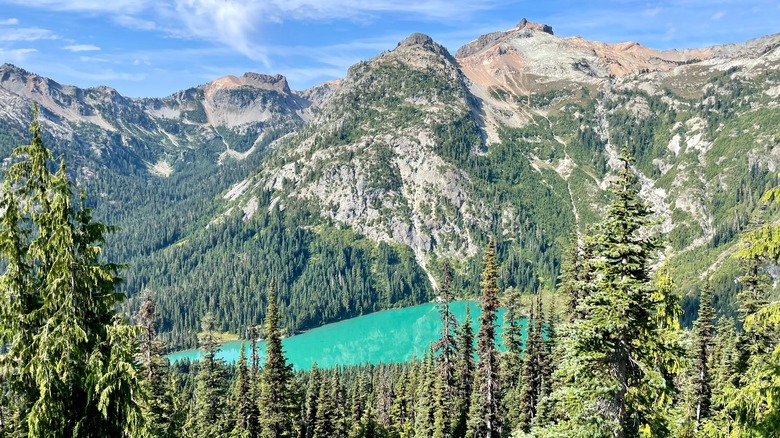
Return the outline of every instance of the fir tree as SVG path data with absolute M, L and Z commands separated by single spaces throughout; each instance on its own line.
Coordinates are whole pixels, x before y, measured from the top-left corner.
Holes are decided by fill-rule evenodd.
M 175 428 L 173 422 L 176 416 L 173 395 L 169 389 L 168 374 L 168 361 L 163 355 L 163 346 L 157 335 L 156 322 L 158 317 L 155 303 L 149 290 L 145 290 L 142 294 L 138 315 L 138 321 L 142 329 L 139 345 L 140 349 L 139 361 L 140 370 L 147 393 L 147 401 L 144 405 L 143 414 L 146 421 L 148 434 L 152 437 L 168 437 L 175 436 Z
M 204 353 L 200 361 L 197 375 L 192 419 L 188 428 L 193 436 L 207 438 L 221 435 L 225 430 L 224 418 L 227 396 L 227 389 L 226 372 L 223 360 L 216 357 L 220 350 L 220 341 L 216 333 L 216 320 L 212 313 L 208 313 L 203 317 L 199 339 L 200 344 Z
M 261 434 L 262 438 L 278 438 L 292 436 L 294 431 L 295 399 L 291 385 L 293 378 L 291 365 L 287 363 L 282 347 L 280 320 L 274 287 L 271 285 L 268 292 L 268 301 L 265 324 L 266 358 L 263 368 L 260 396 L 260 411 Z
M 709 366 L 713 340 L 713 323 L 715 315 L 712 306 L 712 295 L 709 283 L 706 283 L 701 293 L 698 317 L 693 326 L 695 344 L 694 369 L 695 376 L 693 380 L 694 390 L 694 416 L 697 430 L 702 421 L 710 415 L 711 379 Z
M 495 248 L 495 240 L 491 238 L 486 249 L 483 262 L 482 280 L 480 284 L 482 292 L 482 313 L 480 317 L 480 326 L 477 338 L 477 344 L 478 358 L 468 423 L 468 436 L 491 438 L 501 436 L 501 419 L 499 409 L 501 405 L 500 395 L 498 354 L 495 342 L 496 322 L 496 313 L 499 307 L 497 280 L 497 268 Z
M 617 438 L 638 436 L 640 432 L 662 437 L 670 433 L 666 417 L 672 388 L 672 374 L 667 365 L 676 359 L 659 330 L 656 316 L 658 303 L 653 284 L 650 280 L 650 263 L 656 247 L 655 239 L 648 235 L 645 228 L 650 222 L 650 209 L 639 199 L 637 184 L 630 168 L 630 159 L 624 150 L 623 164 L 613 191 L 613 198 L 604 218 L 590 239 L 594 257 L 586 266 L 592 267 L 593 288 L 578 307 L 583 311 L 583 319 L 576 320 L 566 329 L 566 354 L 556 374 L 563 384 L 553 396 L 556 401 L 556 414 L 564 415 L 560 422 L 537 431 L 542 434 L 613 436 Z
M 320 389 L 322 385 L 322 376 L 316 362 L 314 362 L 310 371 L 305 394 L 303 407 L 301 435 L 304 438 L 312 438 L 314 434 L 314 427 L 318 412 L 318 398 L 320 394 Z
M 457 333 L 457 340 L 458 354 L 456 376 L 457 388 L 453 414 L 455 418 L 453 422 L 453 436 L 458 437 L 466 437 L 468 413 L 471 403 L 475 370 L 474 353 L 474 335 L 471 323 L 471 319 L 469 307 L 467 306 L 464 320 Z
M 259 428 L 257 406 L 255 401 L 252 397 L 253 393 L 251 388 L 252 384 L 251 377 L 251 369 L 248 367 L 245 352 L 244 344 L 242 343 L 238 360 L 236 364 L 236 374 L 231 397 L 231 404 L 230 408 L 232 429 L 230 434 L 231 438 L 253 438 L 257 437 Z
M 35 106 L 31 125 L 32 143 L 15 149 L 12 156 L 13 161 L 4 178 L 0 208 L 3 212 L 0 224 L 0 254 L 5 270 L 0 279 L 0 343 L 6 351 L 0 358 L 0 381 L 11 394 L 5 396 L 12 404 L 7 433 L 34 436 L 133 436 L 139 434 L 142 423 L 141 411 L 137 401 L 143 395 L 135 362 L 138 330 L 125 324 L 115 313 L 115 306 L 125 297 L 117 291 L 119 265 L 99 261 L 104 237 L 112 228 L 94 221 L 82 195 L 79 203 L 74 200 L 72 184 L 67 179 L 64 162 L 52 173 L 51 152 L 43 146 Z
M 454 395 L 455 387 L 455 369 L 456 343 L 455 336 L 457 328 L 457 321 L 454 315 L 450 309 L 450 304 L 453 298 L 451 289 L 452 273 L 451 275 L 449 264 L 445 261 L 442 265 L 442 276 L 439 299 L 437 303 L 437 307 L 442 325 L 442 329 L 440 338 L 435 344 L 436 359 L 438 364 L 439 377 L 443 380 L 445 391 L 445 399 L 446 403 L 450 403 Z
M 516 289 L 510 288 L 504 296 L 503 306 L 506 310 L 504 317 L 504 332 L 502 336 L 502 342 L 505 348 L 500 360 L 502 389 L 503 413 L 506 429 L 513 430 L 518 426 L 520 419 L 520 395 L 524 387 L 523 382 L 523 332 L 521 320 L 524 318 L 522 310 L 521 295 Z
M 528 334 L 523 365 L 523 374 L 524 380 L 519 399 L 519 413 L 518 426 L 523 432 L 528 432 L 536 415 L 537 407 L 541 397 L 542 387 L 546 364 L 546 348 L 542 333 L 542 322 L 539 316 L 541 312 L 541 301 L 537 299 L 536 303 L 532 305 L 528 321 Z
M 433 368 L 433 359 L 431 353 L 426 353 L 423 360 L 420 364 L 418 370 L 418 384 L 415 393 L 415 420 L 414 424 L 415 436 L 420 438 L 433 436 L 434 416 L 434 404 L 432 403 L 434 398 L 435 376 Z

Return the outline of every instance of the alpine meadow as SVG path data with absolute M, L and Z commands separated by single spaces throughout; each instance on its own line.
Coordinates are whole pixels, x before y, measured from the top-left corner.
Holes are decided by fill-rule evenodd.
M 0 437 L 396 438 L 605 437 L 780 437 L 780 61 L 780 34 L 696 49 L 658 50 L 634 42 L 606 43 L 556 35 L 551 26 L 522 20 L 512 29 L 484 34 L 452 53 L 424 33 L 412 33 L 393 48 L 351 66 L 343 77 L 296 92 L 284 76 L 255 73 L 224 77 L 162 97 L 125 97 L 113 88 L 64 85 L 6 62 L 0 68 L 0 345 Z M 385 324 L 370 334 L 404 347 L 388 360 L 335 363 L 327 352 L 376 349 L 367 333 L 374 314 Z M 322 344 L 321 357 L 293 364 L 289 349 Z M 0 57 L 11 56 L 3 41 L 17 41 L 0 29 Z M 70 45 L 72 51 L 99 52 L 99 46 Z M 227 344 L 240 346 L 239 353 L 226 360 Z

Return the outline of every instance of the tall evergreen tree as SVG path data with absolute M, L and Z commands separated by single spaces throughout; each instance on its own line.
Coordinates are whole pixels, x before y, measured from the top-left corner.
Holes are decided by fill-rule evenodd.
M 501 419 L 499 410 L 501 405 L 500 395 L 498 353 L 495 342 L 496 324 L 496 314 L 499 307 L 497 279 L 497 270 L 495 240 L 491 237 L 486 249 L 483 262 L 482 280 L 480 284 L 482 292 L 481 301 L 482 313 L 480 317 L 480 326 L 477 336 L 477 348 L 478 358 L 468 423 L 468 436 L 492 438 L 500 436 L 502 428 Z
M 655 239 L 645 231 L 650 219 L 650 209 L 640 200 L 635 178 L 630 168 L 630 160 L 626 149 L 616 184 L 612 190 L 613 198 L 604 218 L 591 238 L 594 257 L 591 264 L 594 289 L 582 300 L 583 319 L 575 320 L 566 331 L 566 355 L 556 375 L 564 384 L 553 395 L 558 405 L 556 414 L 564 416 L 558 423 L 538 430 L 539 434 L 568 436 L 575 435 L 629 437 L 647 433 L 657 436 L 669 435 L 666 413 L 672 388 L 672 375 L 667 367 L 674 354 L 660 336 L 656 317 L 658 300 L 650 276 L 650 263 L 656 247 Z
M 321 372 L 318 367 L 316 362 L 314 362 L 310 371 L 304 398 L 302 418 L 301 435 L 302 438 L 312 438 L 314 434 L 314 427 L 318 412 L 318 398 L 320 394 L 320 389 L 323 384 L 322 380 L 323 378 Z
M 420 364 L 418 370 L 418 384 L 414 394 L 415 400 L 415 420 L 414 424 L 415 436 L 420 438 L 433 436 L 434 417 L 434 393 L 436 377 L 434 370 L 434 362 L 432 357 L 432 353 L 426 353 L 423 360 Z
M 138 316 L 138 322 L 142 329 L 139 345 L 140 349 L 139 362 L 140 370 L 147 393 L 147 399 L 143 409 L 143 414 L 146 421 L 148 434 L 152 437 L 171 437 L 176 435 L 176 426 L 174 422 L 176 417 L 174 397 L 169 388 L 168 373 L 168 359 L 163 356 L 163 343 L 158 339 L 156 326 L 158 315 L 156 309 L 156 304 L 152 297 L 151 291 L 145 289 L 142 293 Z
M 242 342 L 238 361 L 236 363 L 236 374 L 231 397 L 230 409 L 232 428 L 230 435 L 231 438 L 257 438 L 259 429 L 257 406 L 256 402 L 252 397 L 253 393 L 252 391 L 251 370 L 247 363 L 244 345 Z
M 780 426 L 780 408 L 777 402 L 780 397 L 780 301 L 769 302 L 767 298 L 768 278 L 764 272 L 763 266 L 769 262 L 776 263 L 780 260 L 780 225 L 769 224 L 750 231 L 742 237 L 742 248 L 735 254 L 743 263 L 745 274 L 740 279 L 744 290 L 737 296 L 740 303 L 740 320 L 743 324 L 744 332 L 743 355 L 737 368 L 742 372 L 738 385 L 734 387 L 726 386 L 723 392 L 723 400 L 726 411 L 734 414 L 737 430 L 746 434 L 750 433 L 762 436 L 776 436 Z M 780 186 L 770 191 L 761 199 L 765 202 L 776 201 L 780 195 Z
M 0 208 L 3 212 L 0 224 L 0 256 L 5 269 L 0 279 L 0 343 L 7 350 L 0 357 L 0 380 L 9 391 L 13 412 L 9 414 L 13 435 L 48 436 L 130 436 L 139 434 L 142 421 L 138 400 L 142 394 L 135 362 L 138 329 L 129 326 L 115 314 L 114 307 L 125 297 L 116 291 L 120 266 L 99 260 L 104 237 L 112 228 L 94 221 L 82 193 L 80 203 L 74 200 L 72 184 L 67 179 L 64 161 L 54 173 L 50 152 L 43 144 L 35 106 L 30 130 L 32 137 L 31 144 L 17 148 L 12 155 L 12 164 L 5 173 Z
M 521 293 L 514 288 L 510 288 L 505 294 L 503 300 L 503 307 L 507 310 L 504 314 L 504 331 L 502 335 L 502 343 L 506 350 L 500 356 L 501 387 L 503 392 L 502 397 L 503 407 L 502 412 L 506 429 L 513 430 L 518 426 L 520 419 L 520 396 L 524 387 L 523 376 L 523 334 L 522 321 L 525 317 L 522 310 Z
M 532 305 L 528 321 L 528 337 L 526 345 L 523 367 L 524 384 L 520 393 L 519 408 L 520 413 L 518 425 L 523 432 L 528 432 L 536 416 L 538 405 L 544 395 L 543 386 L 549 384 L 544 380 L 549 379 L 548 372 L 548 353 L 543 334 L 542 302 L 541 295 L 537 295 L 536 303 Z
M 710 367 L 714 338 L 714 325 L 715 314 L 712 304 L 712 294 L 709 282 L 707 282 L 701 292 L 698 317 L 693 326 L 694 344 L 693 413 L 695 424 L 694 430 L 697 431 L 703 420 L 709 417 L 711 404 L 711 374 Z
M 442 276 L 437 307 L 442 325 L 441 335 L 439 339 L 435 344 L 436 359 L 438 364 L 438 373 L 444 384 L 445 392 L 445 400 L 449 403 L 453 397 L 455 388 L 456 348 L 456 339 L 457 321 L 449 306 L 453 298 L 451 288 L 452 276 L 448 262 L 445 261 L 442 265 Z
M 455 417 L 453 421 L 453 436 L 458 437 L 466 437 L 468 413 L 471 403 L 473 388 L 475 370 L 474 353 L 474 336 L 469 307 L 467 306 L 464 320 L 458 331 L 457 336 L 458 357 L 457 362 L 456 377 L 457 387 L 453 413 Z
M 288 364 L 282 347 L 282 339 L 279 313 L 274 286 L 272 284 L 268 290 L 265 326 L 266 358 L 263 368 L 260 396 L 260 409 L 261 437 L 266 438 L 279 438 L 293 436 L 294 428 L 293 420 L 296 412 L 294 390 L 291 385 L 293 381 L 292 366 Z
M 194 402 L 190 425 L 188 425 L 189 433 L 193 436 L 204 438 L 218 436 L 225 432 L 225 423 L 224 418 L 227 396 L 227 382 L 224 361 L 216 357 L 220 350 L 220 341 L 216 333 L 216 321 L 213 314 L 209 313 L 203 317 L 199 337 L 199 342 L 204 353 L 199 363 L 194 394 Z

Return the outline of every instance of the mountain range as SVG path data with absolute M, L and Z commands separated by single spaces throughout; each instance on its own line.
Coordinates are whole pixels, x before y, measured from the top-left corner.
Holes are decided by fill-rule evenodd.
M 455 269 L 455 288 L 464 295 L 475 292 L 480 252 L 490 234 L 498 237 L 502 285 L 530 292 L 554 288 L 563 253 L 573 234 L 584 232 L 603 212 L 621 148 L 630 149 L 644 197 L 658 217 L 656 231 L 665 235 L 659 260 L 667 260 L 690 315 L 704 278 L 733 278 L 738 233 L 760 218 L 773 220 L 777 212 L 761 204 L 761 193 L 779 183 L 776 172 L 780 163 L 780 34 L 735 44 L 687 50 L 657 50 L 632 42 L 609 44 L 555 36 L 552 27 L 522 20 L 514 29 L 482 35 L 453 54 L 424 34 L 413 33 L 395 48 L 352 66 L 344 78 L 301 91 L 292 91 L 283 76 L 252 73 L 226 77 L 161 98 L 126 98 L 109 87 L 81 88 L 61 84 L 9 64 L 0 65 L 0 155 L 27 141 L 33 101 L 38 103 L 46 145 L 65 158 L 74 181 L 89 194 L 97 217 L 120 228 L 106 243 L 106 256 L 128 264 L 123 288 L 131 297 L 146 287 L 157 295 L 169 343 L 180 346 L 192 345 L 199 318 L 208 311 L 216 313 L 224 331 L 238 332 L 262 319 L 266 287 L 276 283 L 284 319 L 291 332 L 390 307 L 423 302 L 433 298 L 442 260 L 449 260 Z M 734 281 L 720 281 L 715 292 L 720 312 L 733 312 Z

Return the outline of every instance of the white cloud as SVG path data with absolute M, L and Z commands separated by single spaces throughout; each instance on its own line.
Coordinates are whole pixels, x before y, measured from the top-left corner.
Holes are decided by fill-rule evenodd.
M 642 15 L 648 17 L 655 17 L 662 11 L 662 7 L 654 7 L 656 8 L 647 9 L 642 12 Z
M 258 18 L 263 16 L 261 3 L 230 0 L 176 0 L 175 10 L 179 18 L 183 23 L 189 35 L 202 39 L 216 41 L 232 48 L 250 58 L 268 65 L 268 61 L 262 48 L 254 43 L 258 26 Z
M 0 21 L 0 26 L 5 25 L 17 25 L 18 23 L 18 19 L 14 18 L 7 18 L 9 19 L 1 20 Z
M 37 50 L 32 48 L 10 49 L 6 49 L 0 48 L 0 59 L 9 60 L 12 62 L 19 62 L 23 60 L 30 54 L 37 52 Z
M 158 27 L 155 22 L 137 17 L 132 16 L 128 15 L 120 15 L 113 18 L 114 22 L 115 22 L 119 25 L 127 28 L 145 31 L 150 31 L 158 29 Z
M 68 45 L 63 47 L 63 49 L 73 52 L 80 52 L 97 51 L 101 51 L 100 47 L 94 45 L 88 44 L 76 44 L 74 45 Z
M 712 15 L 711 19 L 714 20 L 719 20 L 725 16 L 726 15 L 725 12 L 721 11 L 719 11 Z
M 59 37 L 47 29 L 37 28 L 14 28 L 0 33 L 0 41 L 27 41 L 50 40 L 58 39 Z
M 99 13 L 132 14 L 139 12 L 147 8 L 149 5 L 155 3 L 150 0 L 48 0 L 10 0 L 9 2 L 25 6 L 32 6 L 47 10 L 70 11 L 95 12 Z

